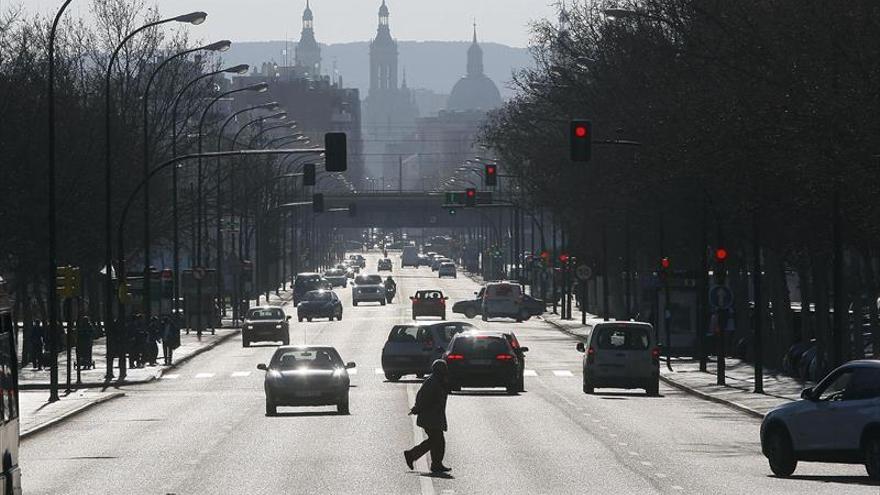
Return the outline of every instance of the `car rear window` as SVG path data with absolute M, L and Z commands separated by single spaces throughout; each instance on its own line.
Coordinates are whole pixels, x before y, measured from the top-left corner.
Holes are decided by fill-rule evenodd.
M 453 323 L 455 324 L 431 325 L 436 330 L 440 337 L 445 342 L 449 342 L 457 334 L 467 330 L 472 330 L 476 328 L 472 325 L 467 323 Z
M 493 337 L 479 336 L 475 337 L 456 338 L 453 342 L 451 351 L 455 353 L 476 357 L 493 357 L 499 354 L 509 353 L 511 349 L 506 339 L 498 337 Z
M 333 299 L 332 292 L 326 291 L 311 291 L 304 296 L 304 300 L 309 301 L 329 301 Z
M 295 286 L 298 287 L 312 286 L 316 285 L 320 282 L 321 278 L 319 275 L 312 275 L 308 276 L 300 276 L 295 279 Z
M 355 283 L 358 285 L 380 285 L 382 282 L 382 278 L 378 275 L 363 275 L 355 277 Z
M 251 320 L 260 320 L 281 319 L 285 316 L 282 310 L 278 308 L 266 308 L 264 309 L 254 309 L 249 312 L 247 318 Z
M 344 272 L 341 270 L 330 270 L 324 273 L 325 277 L 327 276 L 334 277 L 338 277 L 344 275 Z
M 388 338 L 388 342 L 401 343 L 415 343 L 417 339 L 419 327 L 415 326 L 394 326 Z
M 630 327 L 616 326 L 603 326 L 599 327 L 595 330 L 596 334 L 593 340 L 599 349 L 624 350 L 647 350 L 649 343 L 649 334 L 646 329 Z
M 341 360 L 334 349 L 294 349 L 288 350 L 278 351 L 274 357 L 272 363 L 274 368 L 287 370 L 292 369 L 332 369 L 341 365 Z
M 499 284 L 488 286 L 486 293 L 487 297 L 515 297 L 520 295 L 520 287 L 516 285 L 510 284 Z
M 417 291 L 415 297 L 418 299 L 440 299 L 444 296 L 441 291 Z

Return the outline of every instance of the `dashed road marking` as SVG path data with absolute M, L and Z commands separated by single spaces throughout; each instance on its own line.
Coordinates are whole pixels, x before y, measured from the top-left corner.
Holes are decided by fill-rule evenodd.
M 211 378 L 215 376 L 215 373 L 199 373 L 195 375 L 195 378 L 202 379 Z
M 246 377 L 250 375 L 252 373 L 249 371 L 240 371 L 236 372 L 231 373 L 231 377 Z
M 534 377 L 538 376 L 537 372 L 534 370 L 530 369 L 526 369 L 525 371 L 524 369 L 524 376 Z
M 676 485 L 674 485 L 670 487 L 674 490 L 684 490 L 684 488 L 680 486 Z
M 618 445 L 623 446 L 628 446 L 628 443 L 624 442 L 618 442 Z
M 384 370 L 381 368 L 375 368 L 374 372 L 376 375 L 380 375 L 384 374 Z
M 632 456 L 638 456 L 641 455 L 637 452 L 633 451 L 629 451 L 628 454 Z
M 434 495 L 434 487 L 431 478 L 426 476 L 419 476 L 420 489 L 422 495 Z M 424 438 L 421 428 L 417 426 L 417 419 L 414 414 L 411 418 L 414 442 L 418 445 Z M 414 462 L 416 470 L 423 472 L 427 471 L 427 466 L 426 455 Z M 416 392 L 414 385 L 407 385 L 406 389 L 408 398 L 408 403 L 412 404 L 415 402 Z
M 640 465 L 641 464 L 645 466 L 652 466 L 652 463 L 648 461 L 640 461 Z
M 667 478 L 667 475 L 663 473 L 656 473 L 655 477 L 663 479 Z
M 573 377 L 573 373 L 571 371 L 567 370 L 553 370 L 553 374 L 558 377 Z
M 178 374 L 165 374 L 160 378 L 163 379 L 177 379 L 181 376 Z
M 358 369 L 356 368 L 351 368 L 353 369 L 349 369 L 348 372 L 349 375 L 357 375 L 358 373 Z

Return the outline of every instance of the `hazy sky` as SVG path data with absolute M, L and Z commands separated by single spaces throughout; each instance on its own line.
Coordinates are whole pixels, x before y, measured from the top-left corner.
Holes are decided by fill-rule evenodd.
M 555 17 L 553 5 L 556 0 L 386 0 L 391 13 L 392 34 L 399 40 L 461 40 L 470 39 L 472 24 L 476 19 L 481 40 L 522 47 L 527 46 L 529 37 L 528 25 L 531 20 L 544 17 Z M 147 0 L 159 5 L 162 14 L 173 15 L 201 9 L 209 14 L 207 23 L 192 29 L 193 34 L 204 39 L 229 39 L 241 41 L 257 40 L 298 39 L 305 0 Z M 378 9 L 382 0 L 310 0 L 315 17 L 316 36 L 319 42 L 330 43 L 367 40 L 375 35 Z M 48 14 L 61 5 L 62 0 L 0 0 L 0 8 L 19 4 L 27 11 Z M 90 0 L 73 0 L 69 11 L 72 15 L 88 17 Z

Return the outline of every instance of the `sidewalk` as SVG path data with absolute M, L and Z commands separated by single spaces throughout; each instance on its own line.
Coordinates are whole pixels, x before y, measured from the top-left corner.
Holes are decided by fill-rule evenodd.
M 19 399 L 20 435 L 22 439 L 48 428 L 99 404 L 124 396 L 124 392 L 114 391 L 82 390 L 67 395 L 61 394 L 60 400 L 53 403 L 47 403 L 48 391 L 40 390 L 33 390 L 29 391 L 20 391 Z
M 701 398 L 726 405 L 761 419 L 770 410 L 780 405 L 799 399 L 801 390 L 814 384 L 801 382 L 791 377 L 765 370 L 763 374 L 764 394 L 754 394 L 754 366 L 738 359 L 729 358 L 725 360 L 725 386 L 717 386 L 717 367 L 715 358 L 710 359 L 706 372 L 699 371 L 699 361 L 691 358 L 673 358 L 671 362 L 672 372 L 666 367 L 665 359 L 661 361 L 660 372 L 660 379 L 669 385 Z M 575 337 L 584 337 L 587 327 L 581 324 L 580 313 L 576 313 L 577 318 L 573 320 L 563 320 L 557 315 L 547 313 L 541 317 L 544 321 L 558 329 Z M 587 314 L 587 325 L 602 322 L 603 319 Z

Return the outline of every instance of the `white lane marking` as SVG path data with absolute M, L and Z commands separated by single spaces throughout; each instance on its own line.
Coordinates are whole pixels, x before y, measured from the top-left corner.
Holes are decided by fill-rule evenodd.
M 348 370 L 348 374 L 351 375 L 357 375 L 358 373 L 358 369 L 356 368 L 352 368 Z
M 160 378 L 165 379 L 177 379 L 181 376 L 178 374 L 165 374 Z
M 252 373 L 249 371 L 240 371 L 236 372 L 231 373 L 231 377 L 246 377 L 250 375 Z
M 674 490 L 683 490 L 683 487 L 676 485 L 674 485 L 670 487 Z
M 553 374 L 558 377 L 572 377 L 573 375 L 572 371 L 566 370 L 555 370 L 554 369 Z
M 663 473 L 656 473 L 655 477 L 663 479 L 667 478 L 667 475 Z
M 376 375 L 379 375 L 384 374 L 384 370 L 381 368 L 375 368 L 374 372 L 375 372 Z
M 525 370 L 524 371 L 524 376 L 534 377 L 538 375 L 536 371 L 531 369 L 527 369 Z
M 638 456 L 641 455 L 637 452 L 633 451 L 629 451 L 628 454 L 632 456 Z
M 609 433 L 609 437 L 614 438 L 618 437 L 617 436 L 617 434 L 611 433 Z
M 627 446 L 629 445 L 625 442 L 618 442 L 618 445 L 623 446 Z
M 195 378 L 202 379 L 211 378 L 215 376 L 215 374 L 213 373 L 199 373 L 195 375 Z
M 640 465 L 641 464 L 645 466 L 652 466 L 652 463 L 648 461 L 640 461 Z
M 420 487 L 422 495 L 434 495 L 434 487 L 431 478 L 426 476 L 419 476 Z M 410 416 L 413 430 L 413 434 L 414 444 L 420 444 L 425 438 L 421 428 L 417 426 L 417 416 Z M 427 458 L 428 454 L 414 462 L 414 466 L 417 471 L 424 472 L 428 471 Z M 415 403 L 416 392 L 414 384 L 408 384 L 406 388 L 408 399 L 407 408 L 411 404 Z

